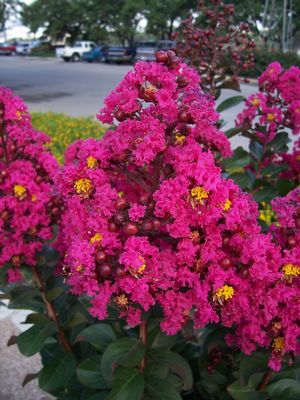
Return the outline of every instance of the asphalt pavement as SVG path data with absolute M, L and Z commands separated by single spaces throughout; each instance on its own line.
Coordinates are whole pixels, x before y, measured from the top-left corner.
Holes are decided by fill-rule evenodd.
M 117 84 L 132 67 L 131 65 L 120 65 L 100 63 L 88 63 L 80 62 L 76 63 L 66 62 L 60 59 L 46 59 L 31 57 L 2 57 L 0 59 L 0 85 L 9 87 L 25 101 L 31 111 L 47 111 L 60 112 L 74 116 L 95 116 L 103 103 L 104 99 Z M 223 117 L 227 122 L 226 129 L 233 126 L 235 117 L 242 109 L 242 104 L 241 104 L 223 113 Z M 242 84 L 242 95 L 247 96 L 257 91 L 256 85 Z M 221 101 L 238 93 L 231 90 L 224 90 Z M 233 146 L 246 145 L 246 140 L 234 137 Z

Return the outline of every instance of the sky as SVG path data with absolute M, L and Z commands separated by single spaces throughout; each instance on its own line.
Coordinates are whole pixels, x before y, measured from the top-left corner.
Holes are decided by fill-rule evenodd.
M 30 34 L 29 29 L 22 25 L 21 21 L 17 18 L 13 17 L 7 22 L 6 39 L 9 39 L 7 40 L 14 38 L 25 39 L 33 37 Z M 33 2 L 35 0 L 23 0 L 25 4 L 29 4 Z M 4 39 L 3 35 L 0 34 L 0 41 Z

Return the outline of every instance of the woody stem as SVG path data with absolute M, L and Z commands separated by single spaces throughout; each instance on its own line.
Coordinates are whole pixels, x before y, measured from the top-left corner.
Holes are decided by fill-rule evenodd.
M 36 267 L 32 267 L 33 275 L 35 281 L 39 289 L 44 303 L 46 308 L 48 317 L 54 322 L 57 328 L 58 336 L 60 344 L 61 344 L 65 351 L 71 353 L 72 351 L 71 347 L 62 329 L 58 318 L 53 305 L 48 299 L 46 293 L 46 289 L 42 278 L 40 274 L 40 273 Z
M 147 323 L 145 320 L 141 322 L 140 328 L 139 337 L 141 341 L 144 345 L 146 345 L 147 339 Z M 145 355 L 141 361 L 140 366 L 140 371 L 143 373 L 146 365 L 146 357 Z

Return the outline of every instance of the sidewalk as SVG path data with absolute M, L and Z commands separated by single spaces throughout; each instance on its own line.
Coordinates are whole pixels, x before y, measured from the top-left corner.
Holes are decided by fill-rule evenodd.
M 23 389 L 22 384 L 25 377 L 28 373 L 35 373 L 39 371 L 41 367 L 40 359 L 38 355 L 28 358 L 23 356 L 18 350 L 17 346 L 15 345 L 7 347 L 7 342 L 11 335 L 17 335 L 22 330 L 26 330 L 29 325 L 21 325 L 21 323 L 26 317 L 26 312 L 19 310 L 10 310 L 0 304 L 0 391 L 0 400 L 50 400 L 53 398 L 39 389 L 37 380 L 30 381 Z

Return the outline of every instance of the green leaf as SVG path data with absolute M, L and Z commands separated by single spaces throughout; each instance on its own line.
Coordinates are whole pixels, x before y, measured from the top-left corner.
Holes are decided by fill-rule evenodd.
M 250 152 L 250 153 L 255 159 L 255 160 L 259 161 L 262 159 L 263 151 L 263 145 L 260 143 L 256 141 L 251 141 L 249 146 Z
M 233 96 L 224 100 L 221 104 L 218 105 L 216 110 L 220 113 L 235 106 L 240 103 L 246 100 L 244 96 L 243 96 L 237 95 L 239 96 Z
M 86 400 L 106 400 L 108 395 L 108 392 L 100 392 L 98 393 L 97 393 L 93 395 L 92 396 L 87 398 Z
M 59 287 L 54 287 L 46 292 L 46 296 L 49 301 L 51 302 L 61 295 L 64 291 L 63 288 Z
M 20 286 L 13 288 L 10 292 L 10 301 L 8 307 L 10 309 L 22 309 L 31 310 L 39 312 L 44 312 L 44 307 L 42 299 L 38 300 L 35 298 L 40 295 L 39 291 L 35 287 L 25 286 Z
M 280 132 L 278 133 L 277 133 L 275 138 L 270 142 L 268 144 L 267 148 L 273 153 L 281 152 L 285 152 L 288 150 L 288 146 L 287 145 L 290 141 L 289 136 L 287 132 Z
M 268 355 L 263 353 L 258 352 L 254 352 L 251 356 L 243 356 L 243 357 L 240 363 L 239 376 L 239 380 L 242 386 L 243 385 L 248 385 L 249 380 L 252 375 L 256 373 L 265 372 L 268 370 Z
M 288 167 L 289 166 L 285 164 L 279 165 L 278 165 L 271 164 L 266 167 L 262 169 L 261 174 L 263 176 L 268 176 L 273 177 L 271 176 L 276 176 L 281 172 L 287 169 Z
M 193 385 L 193 374 L 191 368 L 189 364 L 182 356 L 177 353 L 170 351 L 161 349 L 157 350 L 152 350 L 149 354 L 149 358 L 161 365 L 165 365 L 173 372 L 180 377 L 183 383 L 183 390 L 189 390 Z
M 53 334 L 57 330 L 53 322 L 46 320 L 42 320 L 30 328 L 26 331 L 20 334 L 17 339 L 17 344 L 20 352 L 24 355 L 29 357 L 39 352 L 43 346 L 47 338 Z
M 275 183 L 276 188 L 278 191 L 280 196 L 284 196 L 289 193 L 289 191 L 293 189 L 294 188 L 294 184 L 292 181 L 285 179 L 277 179 Z
M 71 316 L 67 321 L 62 324 L 62 327 L 65 331 L 65 329 L 69 329 L 80 324 L 88 322 L 88 318 L 82 313 L 81 312 L 77 312 L 72 315 Z M 75 341 L 78 341 L 76 337 Z
M 54 390 L 62 387 L 66 387 L 68 383 L 71 379 L 75 372 L 76 364 L 76 360 L 73 354 L 65 353 L 56 357 L 55 357 L 48 363 L 43 367 L 39 374 L 39 386 L 44 390 L 50 392 Z
M 116 341 L 116 336 L 114 331 L 110 325 L 102 323 L 96 323 L 98 324 L 91 325 L 86 328 L 76 337 L 75 342 L 86 341 L 99 350 L 102 351 L 112 342 Z
M 152 400 L 182 400 L 182 398 L 175 388 L 169 384 L 169 383 L 164 380 L 159 379 L 152 377 L 149 379 L 147 379 L 146 384 L 145 395 L 145 399 Z
M 269 384 L 266 389 L 266 391 L 271 399 L 274 400 L 299 400 L 300 396 L 300 382 L 292 379 L 283 379 L 273 383 Z
M 249 187 L 249 178 L 247 174 L 245 173 L 234 173 L 230 175 L 230 178 L 234 180 L 234 182 L 238 185 L 243 189 L 245 189 Z
M 125 337 L 111 343 L 105 350 L 102 357 L 101 365 L 102 373 L 104 377 L 107 381 L 111 380 L 113 376 L 113 371 L 116 365 L 119 365 L 124 367 L 131 368 L 138 366 L 144 356 L 146 352 L 146 348 L 143 343 L 137 339 L 133 338 Z
M 142 375 L 137 369 L 131 369 L 120 367 L 115 371 L 112 390 L 106 400 L 141 400 L 144 391 L 145 385 L 144 377 Z
M 234 127 L 229 129 L 224 132 L 228 139 L 229 138 L 230 138 L 238 134 L 242 131 L 240 127 Z
M 77 375 L 78 379 L 84 386 L 95 389 L 106 389 L 108 386 L 102 375 L 101 368 L 101 363 L 102 355 L 96 355 L 92 357 L 85 360 L 80 363 L 76 370 Z
M 25 322 L 24 320 L 24 324 L 35 324 L 39 322 L 40 321 L 49 321 L 49 319 L 47 315 L 43 313 L 32 313 L 27 316 Z
M 277 195 L 278 197 L 278 192 L 275 187 L 271 186 L 266 186 L 257 191 L 253 194 L 254 199 L 258 202 L 264 202 L 262 201 L 268 202 L 275 198 Z
M 256 391 L 255 389 L 240 385 L 241 384 L 237 381 L 236 381 L 230 385 L 227 389 L 227 390 L 231 397 L 235 400 L 263 400 L 267 398 L 266 394 Z
M 250 162 L 250 157 L 247 151 L 246 151 L 241 147 L 237 147 L 239 148 L 235 149 L 234 154 L 233 156 L 224 160 L 223 159 L 223 164 L 226 169 L 241 167 L 243 167 L 247 166 Z

